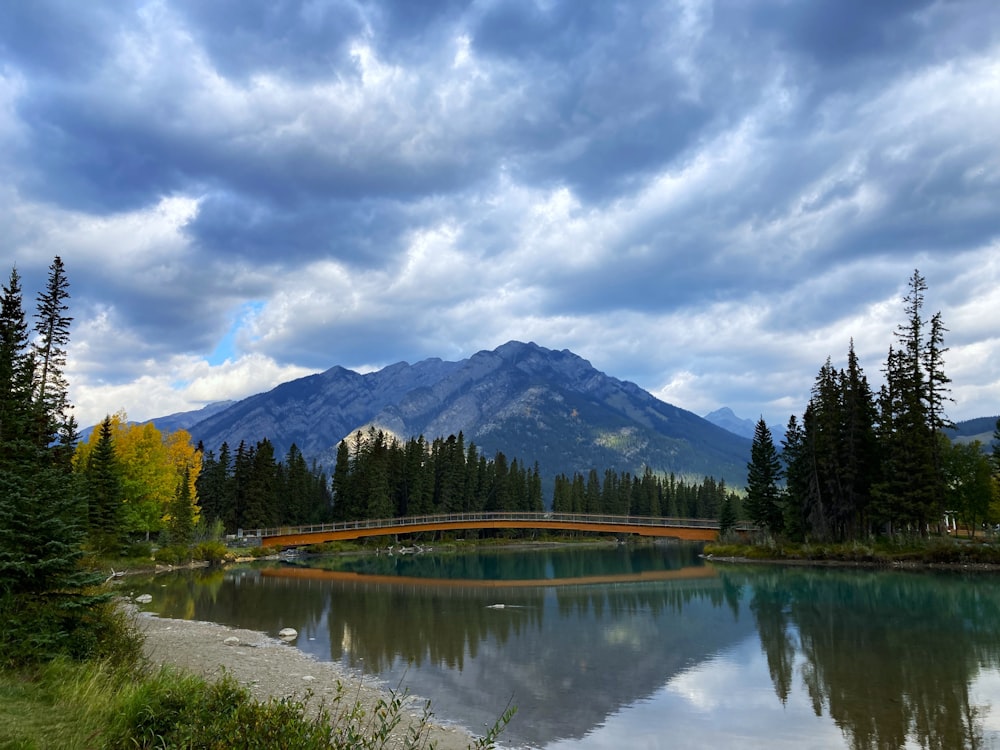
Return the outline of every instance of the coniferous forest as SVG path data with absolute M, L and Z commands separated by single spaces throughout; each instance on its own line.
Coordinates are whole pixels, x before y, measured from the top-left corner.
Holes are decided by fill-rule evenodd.
M 540 468 L 499 453 L 488 459 L 473 442 L 466 445 L 463 433 L 427 442 L 423 436 L 402 442 L 373 427 L 340 442 L 331 482 L 315 465 L 309 466 L 294 444 L 283 462 L 275 460 L 272 444 L 266 439 L 251 447 L 241 443 L 234 454 L 226 443 L 217 452 L 206 451 L 196 485 L 202 516 L 221 520 L 227 531 L 325 522 L 484 511 L 542 511 L 549 506 L 554 512 L 705 518 L 716 518 L 728 502 L 736 510 L 740 498 L 722 482 L 709 478 L 690 483 L 672 476 L 662 477 L 647 469 L 642 475 L 610 471 L 556 475 L 550 506 L 545 500 Z
M 17 659 L 61 655 L 86 655 L 96 648 L 102 621 L 91 614 L 110 596 L 92 588 L 103 578 L 80 565 L 87 536 L 88 503 L 86 490 L 73 471 L 71 462 L 77 427 L 70 412 L 64 368 L 69 337 L 68 282 L 63 262 L 57 256 L 51 265 L 45 289 L 38 294 L 33 326 L 24 311 L 20 277 L 15 268 L 4 286 L 0 317 L 0 623 L 0 663 L 7 664 Z
M 952 425 L 946 414 L 950 380 L 944 373 L 945 328 L 940 312 L 926 318 L 924 310 L 926 280 L 915 270 L 903 298 L 905 319 L 896 329 L 882 371 L 884 383 L 877 393 L 872 390 L 850 342 L 845 369 L 836 370 L 829 357 L 819 370 L 804 415 L 790 417 L 780 455 L 765 420 L 759 420 L 754 437 L 744 506 L 748 518 L 773 535 L 799 541 L 811 539 L 842 541 L 881 535 L 927 535 L 961 524 L 971 533 L 1000 518 L 997 478 L 1000 468 L 997 446 L 993 453 L 994 465 L 979 443 L 953 444 L 944 433 Z

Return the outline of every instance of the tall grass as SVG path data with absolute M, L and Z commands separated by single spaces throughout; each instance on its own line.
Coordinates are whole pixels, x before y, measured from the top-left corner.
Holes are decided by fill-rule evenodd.
M 102 613 L 108 620 L 101 651 L 85 661 L 66 657 L 0 670 L 0 748 L 81 750 L 85 748 L 136 749 L 199 748 L 225 750 L 292 748 L 304 750 L 382 750 L 389 747 L 416 750 L 430 747 L 430 705 L 404 732 L 405 695 L 394 691 L 368 710 L 340 686 L 330 702 L 313 705 L 311 694 L 296 699 L 258 701 L 229 675 L 213 682 L 166 666 L 152 671 L 141 655 L 142 641 L 132 616 L 118 608 Z M 491 748 L 514 712 L 509 707 L 489 732 L 470 746 L 478 749 Z

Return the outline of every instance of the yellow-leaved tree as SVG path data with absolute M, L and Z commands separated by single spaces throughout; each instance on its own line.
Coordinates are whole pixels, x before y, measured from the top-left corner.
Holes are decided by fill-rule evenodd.
M 152 423 L 130 424 L 124 410 L 110 416 L 113 435 L 114 450 L 121 472 L 125 528 L 128 533 L 144 533 L 148 541 L 151 533 L 159 532 L 170 519 L 170 507 L 179 493 L 181 483 L 187 478 L 192 520 L 197 518 L 198 508 L 197 504 L 196 481 L 202 465 L 201 454 L 191 443 L 191 436 L 187 431 L 180 430 L 164 435 Z M 74 455 L 74 467 L 80 470 L 85 467 L 97 439 L 95 430 L 86 442 L 79 442 Z

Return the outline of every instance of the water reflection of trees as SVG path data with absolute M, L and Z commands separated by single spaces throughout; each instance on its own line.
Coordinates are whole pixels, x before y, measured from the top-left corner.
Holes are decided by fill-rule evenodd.
M 561 548 L 534 550 L 529 554 L 517 549 L 477 550 L 468 553 L 417 555 L 364 555 L 351 557 L 310 558 L 305 563 L 310 567 L 356 572 L 365 575 L 392 575 L 421 578 L 471 580 L 542 580 L 554 578 L 574 578 L 678 569 L 704 565 L 698 556 L 700 548 L 693 545 L 656 544 L 637 548 L 632 546 Z
M 861 750 L 904 747 L 909 737 L 925 749 L 976 748 L 982 744 L 981 708 L 970 703 L 970 685 L 982 667 L 997 667 L 1000 657 L 1000 606 L 995 579 L 861 572 L 853 575 L 838 571 L 806 570 L 776 570 L 722 575 L 734 583 L 749 583 L 752 588 L 750 608 L 755 618 L 776 694 L 784 703 L 792 687 L 797 650 L 801 655 L 800 676 L 817 715 L 827 712 L 854 748 Z

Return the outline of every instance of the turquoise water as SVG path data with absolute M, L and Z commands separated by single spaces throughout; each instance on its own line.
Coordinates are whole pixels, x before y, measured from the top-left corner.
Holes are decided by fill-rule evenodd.
M 152 593 L 150 610 L 165 616 L 213 621 L 272 633 L 289 626 L 299 631 L 296 647 L 392 686 L 403 683 L 413 694 L 432 698 L 436 718 L 481 730 L 511 701 L 519 710 L 503 737 L 506 745 L 544 748 L 805 748 L 1000 747 L 1000 580 L 997 576 L 704 564 L 693 545 L 635 546 L 307 559 L 293 564 L 265 564 L 218 571 L 183 572 L 134 583 L 135 593 Z

